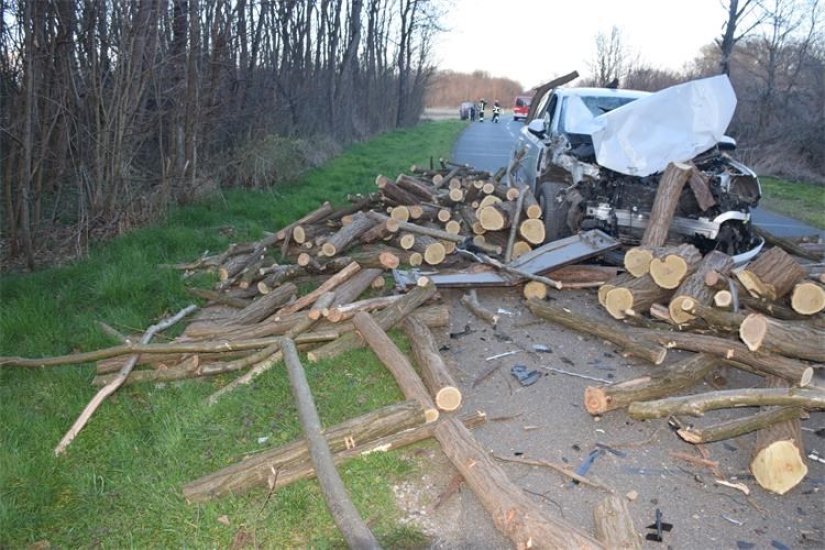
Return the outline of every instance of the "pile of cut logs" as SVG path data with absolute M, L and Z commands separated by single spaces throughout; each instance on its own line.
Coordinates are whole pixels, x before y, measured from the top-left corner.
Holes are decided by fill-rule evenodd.
M 647 229 L 640 245 L 628 249 L 624 255 L 624 272 L 598 288 L 598 301 L 613 319 L 623 320 L 624 325 L 606 324 L 536 300 L 529 301 L 531 310 L 539 316 L 568 327 L 595 334 L 622 347 L 627 353 L 661 365 L 669 348 L 695 352 L 692 356 L 661 369 L 657 374 L 613 384 L 587 387 L 583 403 L 592 416 L 625 407 L 632 418 L 643 419 L 683 415 L 701 416 L 707 410 L 737 407 L 763 407 L 759 413 L 704 428 L 685 427 L 677 432 L 686 441 L 699 444 L 756 432 L 756 442 L 750 469 L 761 487 L 782 495 L 798 484 L 807 473 L 799 419 L 808 411 L 825 409 L 825 389 L 812 382 L 815 369 L 822 369 L 825 357 L 825 277 L 822 272 L 822 258 L 819 252 L 760 231 L 769 245 L 747 265 L 735 268 L 731 256 L 715 250 L 703 255 L 691 244 L 664 244 L 671 218 L 664 207 Z M 691 388 L 715 369 L 724 366 L 741 369 L 764 377 L 764 388 L 718 391 L 704 394 L 668 397 Z M 668 195 L 668 189 L 660 186 L 656 202 Z

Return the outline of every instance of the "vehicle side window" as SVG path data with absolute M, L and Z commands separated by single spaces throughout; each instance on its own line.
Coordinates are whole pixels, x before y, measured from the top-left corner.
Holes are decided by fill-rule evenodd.
M 539 101 L 536 108 L 535 113 L 534 119 L 543 118 L 547 104 L 552 94 L 552 90 L 544 94 Z
M 554 94 L 552 94 L 550 100 L 544 115 L 545 125 L 545 131 L 550 132 L 556 130 L 552 127 L 552 123 L 556 109 L 556 106 L 558 102 L 558 97 Z

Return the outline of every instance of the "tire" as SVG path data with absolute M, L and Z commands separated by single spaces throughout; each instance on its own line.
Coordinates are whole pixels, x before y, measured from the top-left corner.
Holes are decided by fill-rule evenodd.
M 569 203 L 566 199 L 559 201 L 557 198 L 563 190 L 565 186 L 562 184 L 554 182 L 543 182 L 539 189 L 537 199 L 542 210 L 542 217 L 545 227 L 545 242 L 551 242 L 570 235 L 571 233 L 566 223 L 569 207 Z

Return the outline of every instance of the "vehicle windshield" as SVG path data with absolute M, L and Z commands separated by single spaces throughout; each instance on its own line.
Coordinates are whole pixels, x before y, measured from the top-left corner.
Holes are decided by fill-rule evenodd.
M 530 103 L 530 98 L 526 98 L 518 97 L 515 102 L 515 106 L 518 107 L 529 107 Z
M 633 97 L 603 96 L 578 96 L 581 101 L 594 117 L 604 114 L 620 107 L 633 101 L 638 98 Z M 564 132 L 570 122 L 568 113 L 568 109 L 570 102 L 569 96 L 565 100 L 562 106 L 562 110 L 560 122 L 560 130 Z

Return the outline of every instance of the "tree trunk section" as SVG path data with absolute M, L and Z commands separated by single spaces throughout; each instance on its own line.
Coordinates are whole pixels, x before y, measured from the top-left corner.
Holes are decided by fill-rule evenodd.
M 601 322 L 577 315 L 560 307 L 551 305 L 545 302 L 530 300 L 528 306 L 532 313 L 537 316 L 577 331 L 589 333 L 616 344 L 626 352 L 658 365 L 664 361 L 667 351 L 663 346 L 649 341 L 637 338 L 632 334 L 627 333 Z
M 433 422 L 438 419 L 439 413 L 432 400 L 426 388 L 407 357 L 398 348 L 385 332 L 367 312 L 357 312 L 353 318 L 353 323 L 360 334 L 385 366 L 390 371 L 407 399 L 417 399 L 425 408 L 425 414 L 428 422 Z
M 794 311 L 804 315 L 813 315 L 821 311 L 825 310 L 825 286 L 811 281 L 808 281 L 795 284 L 791 298 L 791 306 Z
M 799 417 L 795 417 L 772 425 L 757 431 L 756 441 L 750 467 L 751 472 L 761 487 L 772 492 L 783 495 L 801 482 L 808 470 L 805 463 L 804 448 L 801 432 Z M 768 388 L 782 388 L 787 386 L 786 382 L 775 377 L 770 377 L 767 381 Z
M 666 168 L 660 180 L 646 229 L 640 244 L 644 246 L 662 246 L 666 241 L 673 216 L 678 203 L 681 192 L 685 183 L 691 174 L 692 167 L 686 164 L 670 162 Z
M 616 319 L 625 319 L 629 310 L 638 313 L 644 313 L 652 304 L 667 300 L 672 295 L 673 291 L 656 284 L 649 274 L 641 277 L 631 277 L 623 283 L 616 285 L 605 294 L 604 307 L 611 316 Z
M 721 252 L 715 250 L 708 253 L 701 261 L 695 271 L 683 280 L 674 293 L 668 307 L 671 319 L 678 324 L 684 324 L 696 318 L 690 312 L 683 308 L 683 303 L 687 300 L 703 305 L 711 304 L 715 291 L 705 283 L 706 276 L 710 271 L 725 274 L 733 267 L 733 261 L 731 257 Z
M 274 313 L 292 299 L 298 291 L 297 286 L 290 282 L 287 282 L 277 287 L 268 293 L 256 299 L 249 305 L 242 310 L 238 312 L 229 320 L 232 324 L 243 325 L 251 325 L 259 323 Z
M 694 271 L 702 259 L 702 255 L 693 245 L 683 244 L 662 257 L 656 256 L 651 260 L 649 267 L 649 273 L 657 285 L 669 289 L 676 289 L 686 277 Z
M 632 402 L 656 399 L 667 396 L 692 387 L 719 365 L 719 359 L 712 356 L 700 353 L 652 373 L 653 374 L 614 384 L 599 386 L 589 386 L 585 389 L 584 398 L 584 404 L 588 413 L 595 416 L 613 410 L 629 406 Z
M 527 496 L 521 488 L 515 485 L 501 468 L 478 443 L 469 431 L 456 419 L 450 418 L 442 421 L 435 427 L 434 434 L 445 453 L 490 515 L 497 529 L 510 538 L 518 549 L 532 549 L 577 550 L 603 547 L 597 540 L 562 521 L 554 518 L 543 512 Z
M 401 327 L 410 342 L 413 360 L 419 367 L 421 377 L 434 399 L 436 406 L 443 411 L 453 411 L 459 408 L 462 402 L 462 395 L 454 379 L 449 373 L 443 358 L 439 352 L 435 339 L 430 329 L 419 320 L 412 316 L 408 316 L 401 322 Z
M 821 363 L 825 362 L 825 330 L 819 329 L 804 321 L 782 321 L 770 318 L 758 313 L 754 313 L 747 316 L 740 325 L 739 334 L 740 338 L 751 351 L 762 350 L 778 353 L 782 355 Z
M 747 434 L 783 421 L 794 419 L 798 420 L 803 413 L 802 409 L 795 407 L 776 407 L 745 417 L 731 420 L 714 425 L 701 428 L 691 427 L 677 430 L 677 434 L 686 442 L 694 444 L 703 444 L 737 437 Z
M 356 262 L 352 262 L 346 267 L 328 279 L 314 290 L 302 296 L 297 300 L 291 304 L 282 308 L 276 314 L 277 318 L 282 318 L 287 315 L 301 310 L 305 307 L 313 303 L 319 296 L 336 288 L 355 274 L 361 269 L 360 265 Z
M 294 344 L 289 338 L 283 341 L 283 350 L 292 392 L 296 402 L 300 420 L 318 481 L 328 509 L 334 521 L 350 548 L 380 548 L 376 539 L 364 522 L 351 500 L 336 468 L 328 444 L 322 433 L 321 423 L 303 367 Z
M 354 215 L 351 223 L 345 225 L 337 232 L 329 237 L 321 247 L 321 251 L 324 256 L 331 257 L 336 255 L 347 249 L 354 242 L 364 233 L 375 225 L 374 221 L 364 213 L 360 212 Z
M 806 276 L 806 272 L 795 259 L 779 247 L 774 247 L 763 252 L 745 268 L 735 273 L 738 279 L 751 295 L 773 301 L 786 295 Z

